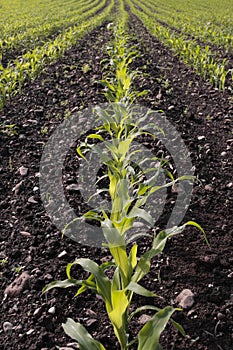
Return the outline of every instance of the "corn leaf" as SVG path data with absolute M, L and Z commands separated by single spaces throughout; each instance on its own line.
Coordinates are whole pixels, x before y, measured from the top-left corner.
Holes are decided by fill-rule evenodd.
M 103 297 L 106 303 L 110 303 L 111 305 L 111 282 L 102 270 L 98 264 L 91 260 L 86 258 L 81 258 L 76 260 L 72 263 L 67 265 L 67 276 L 70 272 L 71 267 L 77 264 L 77 265 L 81 265 L 84 270 L 94 275 L 96 283 L 97 292 Z
M 157 350 L 162 349 L 159 343 L 159 339 L 161 334 L 169 320 L 171 316 L 171 315 L 177 310 L 173 308 L 169 306 L 168 306 L 158 312 L 153 316 L 151 320 L 146 323 L 140 331 L 138 335 L 138 350 Z
M 131 249 L 129 256 L 129 263 L 131 267 L 132 271 L 133 271 L 133 270 L 137 264 L 137 248 L 138 248 L 137 244 L 134 244 Z
M 135 293 L 142 296 L 149 297 L 157 297 L 157 295 L 143 287 L 138 284 L 134 282 L 130 282 L 126 288 L 126 289 Z
M 56 281 L 54 281 L 45 286 L 42 291 L 44 293 L 54 288 L 67 288 L 82 284 L 82 281 L 74 279 L 68 279 L 61 281 L 62 280 Z
M 90 134 L 87 136 L 87 140 L 88 138 L 93 139 L 98 139 L 102 141 L 104 141 L 103 137 L 101 135 L 97 134 Z
M 61 324 L 66 334 L 70 337 L 78 342 L 80 350 L 105 350 L 105 347 L 99 342 L 94 339 L 80 323 L 76 323 L 73 319 L 68 318 L 66 322 L 66 323 Z

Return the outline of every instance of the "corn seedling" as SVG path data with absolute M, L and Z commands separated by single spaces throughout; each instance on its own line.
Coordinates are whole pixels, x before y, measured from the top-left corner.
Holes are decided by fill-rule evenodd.
M 79 296 L 88 289 L 103 299 L 107 314 L 119 343 L 121 350 L 129 349 L 133 344 L 137 343 L 137 350 L 149 350 L 162 349 L 159 340 L 162 332 L 169 321 L 184 335 L 184 329 L 172 319 L 173 313 L 179 309 L 170 306 L 160 309 L 152 305 L 146 305 L 131 312 L 131 304 L 134 293 L 145 297 L 158 298 L 159 296 L 145 288 L 139 283 L 143 277 L 149 273 L 152 259 L 163 251 L 168 239 L 183 232 L 188 225 L 196 227 L 205 235 L 204 231 L 197 223 L 190 221 L 179 227 L 163 230 L 153 236 L 151 248 L 140 256 L 138 254 L 138 244 L 134 241 L 143 234 L 134 234 L 134 224 L 138 219 L 148 223 L 153 231 L 153 219 L 150 213 L 143 208 L 145 204 L 153 193 L 167 187 L 172 186 L 178 181 L 185 180 L 193 180 L 193 176 L 185 176 L 175 179 L 169 171 L 167 171 L 170 181 L 162 185 L 157 182 L 160 173 L 166 164 L 165 158 L 152 157 L 148 160 L 156 162 L 157 166 L 144 170 L 142 165 L 145 160 L 140 158 L 140 149 L 133 147 L 133 142 L 137 137 L 149 134 L 153 139 L 157 137 L 148 132 L 146 127 L 142 127 L 145 116 L 136 118 L 132 102 L 137 96 L 131 94 L 131 77 L 129 67 L 130 62 L 136 55 L 124 51 L 117 43 L 125 41 L 126 17 L 122 0 L 120 3 L 120 12 L 122 20 L 118 24 L 116 41 L 110 52 L 114 54 L 110 59 L 109 66 L 113 66 L 112 75 L 110 80 L 105 81 L 105 94 L 109 102 L 115 101 L 106 110 L 96 107 L 96 113 L 101 123 L 94 133 L 87 135 L 85 141 L 80 144 L 77 149 L 79 156 L 85 159 L 88 152 L 98 155 L 106 170 L 104 174 L 97 182 L 104 178 L 108 178 L 108 186 L 99 190 L 108 193 L 110 200 L 110 208 L 105 208 L 104 205 L 86 212 L 81 219 L 90 219 L 98 221 L 106 241 L 105 245 L 109 250 L 113 260 L 99 264 L 87 258 L 80 258 L 67 265 L 66 270 L 67 279 L 60 281 L 55 281 L 44 287 L 44 293 L 56 287 L 63 288 L 74 287 L 78 288 L 75 297 Z M 104 346 L 92 337 L 82 325 L 69 318 L 63 327 L 68 335 L 79 343 L 80 350 L 105 350 Z M 155 312 L 151 318 L 140 330 L 134 339 L 129 338 L 129 324 L 132 318 L 143 310 L 151 310 Z M 80 266 L 90 275 L 83 280 L 73 278 L 71 274 L 71 268 L 76 265 Z M 113 273 L 112 278 L 109 278 L 107 273 L 110 268 Z M 158 133 L 163 133 L 162 129 L 158 129 Z M 68 229 L 69 223 L 64 230 Z M 100 146 L 104 143 L 104 148 Z M 135 156 L 139 155 L 139 159 Z

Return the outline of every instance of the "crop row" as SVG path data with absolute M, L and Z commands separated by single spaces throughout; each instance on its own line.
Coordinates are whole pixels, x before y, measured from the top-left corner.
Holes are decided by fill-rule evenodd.
M 165 166 L 167 162 L 164 157 L 157 157 L 152 153 L 146 157 L 144 148 L 134 144 L 135 140 L 149 135 L 153 140 L 165 133 L 156 124 L 156 115 L 151 115 L 152 111 L 144 111 L 134 104 L 141 93 L 135 91 L 133 85 L 135 77 L 140 73 L 131 69 L 131 64 L 138 54 L 134 46 L 130 46 L 130 38 L 127 33 L 128 23 L 128 15 L 125 9 L 123 0 L 120 0 L 116 19 L 108 27 L 113 33 L 113 42 L 108 44 L 106 49 L 109 56 L 104 62 L 104 73 L 101 82 L 105 89 L 105 94 L 108 104 L 93 108 L 94 118 L 99 123 L 96 127 L 92 124 L 92 130 L 89 134 L 84 131 L 86 139 L 77 146 L 77 153 L 83 160 L 88 162 L 90 154 L 100 159 L 100 169 L 104 169 L 102 175 L 96 179 L 93 193 L 89 199 L 104 192 L 108 194 L 109 202 L 98 202 L 98 207 L 91 209 L 80 217 L 76 218 L 64 227 L 64 234 L 76 220 L 80 223 L 76 228 L 81 231 L 71 233 L 70 237 L 82 236 L 81 225 L 86 220 L 98 221 L 99 226 L 92 226 L 93 237 L 101 242 L 101 233 L 105 241 L 103 246 L 108 249 L 112 259 L 99 265 L 93 260 L 86 258 L 80 258 L 67 265 L 66 270 L 67 279 L 62 281 L 55 281 L 44 287 L 44 293 L 56 287 L 63 288 L 74 287 L 78 289 L 75 295 L 77 297 L 87 290 L 90 290 L 104 301 L 106 312 L 120 346 L 121 350 L 126 350 L 137 344 L 137 350 L 149 350 L 162 349 L 159 342 L 161 333 L 169 321 L 184 335 L 184 329 L 170 317 L 178 309 L 168 306 L 162 309 L 152 305 L 146 305 L 132 309 L 132 301 L 134 294 L 154 298 L 159 297 L 138 283 L 149 273 L 152 259 L 162 252 L 168 239 L 184 231 L 187 225 L 195 226 L 203 232 L 202 228 L 194 222 L 189 222 L 179 227 L 168 228 L 156 234 L 153 229 L 154 223 L 150 208 L 145 209 L 147 201 L 156 192 L 174 185 L 178 181 L 184 180 L 193 181 L 193 176 L 182 176 L 175 179 L 171 173 L 167 170 L 167 181 L 162 184 L 158 181 L 159 174 L 166 171 Z M 81 323 L 69 318 L 63 326 L 64 331 L 73 339 L 79 343 L 79 348 L 83 350 L 105 350 L 105 346 L 92 337 Z M 130 320 L 144 310 L 152 310 L 154 314 L 139 331 L 135 338 L 130 338 L 129 329 Z M 152 247 L 140 256 L 136 239 L 143 236 L 150 236 L 152 240 Z M 80 265 L 90 276 L 83 280 L 72 278 L 72 266 Z M 136 223 L 147 223 L 152 231 L 151 236 L 140 227 L 140 231 L 136 230 Z M 152 124 L 158 134 L 154 135 L 150 128 Z M 40 179 L 43 185 L 45 180 L 42 166 L 42 175 Z M 105 184 L 102 188 L 97 187 L 101 181 Z M 151 166 L 144 166 L 147 161 Z
M 37 18 L 34 19 L 31 26 L 20 32 L 18 32 L 13 35 L 5 31 L 1 38 L 0 45 L 0 63 L 1 61 L 1 53 L 6 55 L 8 50 L 13 51 L 17 49 L 23 49 L 23 51 L 29 50 L 34 48 L 40 44 L 44 41 L 45 42 L 48 37 L 55 36 L 64 31 L 68 28 L 77 24 L 91 16 L 101 9 L 106 4 L 106 0 L 97 0 L 82 4 L 75 9 L 67 9 L 67 12 L 63 16 L 56 14 L 52 14 L 44 23 L 44 21 L 38 26 L 37 22 Z
M 22 87 L 26 79 L 30 80 L 35 78 L 47 64 L 63 55 L 66 50 L 72 46 L 82 37 L 88 32 L 100 24 L 108 18 L 114 5 L 114 0 L 111 0 L 108 6 L 99 14 L 92 17 L 92 20 L 84 20 L 57 36 L 55 40 L 50 40 L 43 45 L 44 46 L 37 47 L 23 55 L 19 60 L 16 60 L 6 68 L 0 65 L 0 107 L 3 107 L 7 99 L 16 94 Z M 90 11 L 96 12 L 96 8 Z
M 221 60 L 213 58 L 213 54 L 208 46 L 201 47 L 196 41 L 187 39 L 186 35 L 176 33 L 167 27 L 162 25 L 158 22 L 149 8 L 137 0 L 127 0 L 131 10 L 143 23 L 148 29 L 152 35 L 169 47 L 180 57 L 185 64 L 189 65 L 199 74 L 205 79 L 206 79 L 215 87 L 223 90 L 225 89 L 226 77 L 230 77 L 231 82 L 233 79 L 233 70 L 226 68 L 227 64 L 225 59 Z
M 153 12 L 154 17 L 158 20 L 163 22 L 168 25 L 178 30 L 184 34 L 187 34 L 207 44 L 215 45 L 218 47 L 224 48 L 226 52 L 233 50 L 233 44 L 232 25 L 233 19 L 230 15 L 221 17 L 221 23 L 215 19 L 216 23 L 213 21 L 212 17 L 210 21 L 210 14 L 206 10 L 201 16 L 200 11 L 196 11 L 196 13 L 190 12 L 184 12 L 184 9 L 177 11 L 175 0 L 173 3 L 173 7 L 169 7 L 162 10 L 155 0 L 149 0 L 140 2 L 148 6 Z M 228 26 L 226 25 L 228 16 L 229 25 L 230 23 L 232 24 Z M 216 6 L 216 13 L 218 9 Z M 183 3 L 183 7 L 186 5 Z

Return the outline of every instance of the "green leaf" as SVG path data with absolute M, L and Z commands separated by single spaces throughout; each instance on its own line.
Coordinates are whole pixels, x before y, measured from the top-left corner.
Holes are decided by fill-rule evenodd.
M 87 140 L 88 138 L 93 139 L 98 139 L 102 141 L 104 141 L 103 137 L 101 135 L 97 134 L 90 134 L 87 136 Z
M 76 323 L 73 319 L 68 318 L 65 324 L 63 322 L 62 326 L 66 334 L 70 337 L 78 342 L 80 350 L 105 350 L 105 347 L 99 342 L 94 339 L 80 323 Z
M 94 275 L 96 283 L 97 291 L 100 295 L 102 295 L 106 303 L 109 303 L 111 306 L 111 282 L 102 270 L 98 264 L 91 260 L 86 258 L 81 258 L 76 260 L 72 263 L 67 265 L 67 276 L 72 266 L 77 264 L 82 266 L 84 270 Z
M 128 319 L 129 322 L 137 313 L 138 313 L 142 311 L 149 310 L 151 310 L 160 311 L 161 309 L 155 306 L 149 305 L 144 305 L 144 306 L 137 308 L 134 312 L 133 311 L 130 315 Z
M 116 290 L 112 289 L 112 304 L 111 308 L 107 303 L 106 306 L 107 312 L 110 320 L 114 327 L 114 331 L 120 343 L 122 349 L 126 349 L 127 340 L 126 327 L 127 329 L 126 325 L 127 317 L 126 319 L 127 310 L 129 305 L 129 301 L 126 295 L 126 290 Z
M 76 148 L 76 152 L 77 152 L 79 156 L 86 160 L 86 159 L 81 150 L 82 147 L 83 149 L 83 146 L 80 146 Z
M 131 267 L 132 271 L 133 271 L 133 270 L 137 264 L 137 251 L 138 245 L 136 244 L 134 244 L 131 249 L 129 256 L 129 263 Z
M 56 281 L 54 281 L 45 286 L 42 291 L 43 293 L 47 292 L 52 289 L 55 288 L 68 288 L 74 286 L 76 286 L 82 284 L 82 281 L 74 279 L 68 279 L 61 281 L 62 280 Z
M 123 316 L 127 308 L 129 303 L 125 290 L 112 290 L 112 307 L 108 309 L 108 313 L 111 321 L 118 329 L 122 328 L 124 325 L 123 320 Z
M 157 295 L 143 287 L 138 284 L 134 282 L 130 282 L 126 288 L 126 289 L 131 291 L 139 295 L 147 297 L 157 297 Z
M 165 328 L 171 316 L 171 315 L 177 310 L 173 308 L 169 306 L 168 306 L 156 313 L 152 318 L 152 319 L 145 324 L 138 334 L 138 350 L 155 350 L 162 349 L 159 343 L 159 339 L 161 334 Z
M 143 209 L 135 207 L 133 207 L 129 214 L 126 216 L 129 218 L 141 218 L 147 222 L 152 226 L 154 226 L 154 220 L 152 216 L 147 212 Z
M 204 230 L 200 225 L 193 221 L 189 221 L 184 225 L 188 226 L 187 225 L 196 227 L 197 228 L 203 233 L 205 240 L 208 246 L 210 246 L 210 245 L 207 238 L 206 234 Z
M 184 336 L 185 338 L 186 334 L 183 328 L 180 324 L 176 322 L 172 319 L 171 320 L 172 325 L 183 335 L 181 336 Z
M 151 305 L 145 305 L 143 306 L 138 308 L 133 312 L 130 315 L 128 319 L 128 322 L 137 314 L 140 312 L 147 310 L 151 310 L 160 311 L 161 309 L 155 306 Z M 180 324 L 176 322 L 171 318 L 170 321 L 175 328 L 185 337 L 186 336 L 185 332 L 183 328 Z M 178 307 L 176 310 L 179 311 Z

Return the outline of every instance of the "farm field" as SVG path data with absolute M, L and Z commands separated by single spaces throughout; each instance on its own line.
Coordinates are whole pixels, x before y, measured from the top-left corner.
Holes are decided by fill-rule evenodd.
M 139 283 L 164 299 L 134 295 L 130 308 L 134 310 L 148 303 L 163 308 L 169 305 L 177 307 L 176 296 L 185 289 L 190 289 L 195 297 L 191 306 L 175 312 L 172 319 L 181 324 L 187 334 L 185 338 L 169 323 L 161 334 L 160 343 L 164 350 L 231 350 L 233 346 L 233 308 L 232 203 L 233 193 L 232 169 L 233 63 L 233 0 L 191 0 L 187 1 L 177 0 L 98 0 L 90 1 L 76 0 L 0 1 L 0 207 L 0 350 L 34 350 L 77 349 L 77 342 L 66 335 L 61 325 L 69 318 L 81 323 L 96 340 L 102 343 L 106 350 L 121 349 L 106 312 L 102 296 L 97 297 L 89 290 L 74 299 L 77 288 L 53 289 L 42 295 L 42 289 L 53 280 L 66 280 L 66 266 L 76 259 L 87 258 L 101 264 L 111 261 L 111 253 L 104 247 L 92 247 L 70 239 L 50 219 L 40 192 L 40 163 L 47 142 L 57 127 L 77 113 L 84 113 L 84 131 L 89 122 L 86 109 L 111 102 L 136 104 L 160 113 L 174 126 L 189 152 L 195 176 L 200 180 L 193 185 L 191 200 L 181 224 L 194 220 L 204 229 L 210 245 L 208 246 L 202 234 L 196 227 L 186 226 L 185 231 L 169 240 L 162 252 L 152 259 L 150 272 Z M 78 171 L 81 159 L 76 150 L 79 140 L 71 144 L 62 169 L 64 192 L 68 203 L 79 216 L 89 208 L 78 186 Z M 167 188 L 164 209 L 150 232 L 164 230 L 174 208 L 180 190 Z M 155 312 L 144 310 L 135 316 L 129 326 L 130 341 Z M 158 140 L 150 139 L 149 135 L 140 136 L 140 141 L 155 155 L 163 149 L 167 160 L 171 160 L 171 155 Z M 152 239 L 146 236 L 138 238 L 138 256 L 151 249 Z M 11 284 L 26 271 L 26 283 Z M 75 270 L 78 278 L 87 278 L 88 274 L 80 269 Z M 167 177 L 176 178 L 176 169 L 171 165 Z M 98 143 L 102 136 L 94 137 L 90 124 L 91 138 Z M 128 349 L 146 350 L 133 343 Z M 117 69 L 129 52 L 120 74 Z

